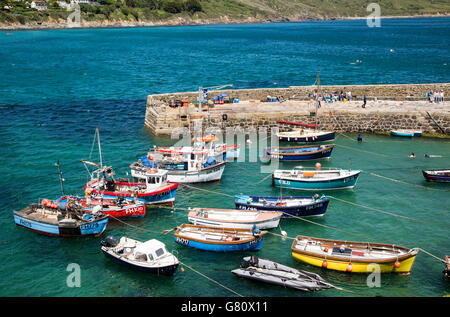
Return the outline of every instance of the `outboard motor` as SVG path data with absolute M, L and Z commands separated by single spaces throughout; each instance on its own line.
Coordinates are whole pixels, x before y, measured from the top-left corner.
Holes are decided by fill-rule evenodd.
M 119 241 L 113 236 L 108 236 L 103 240 L 101 241 L 101 245 L 105 247 L 114 247 L 118 245 L 119 243 Z

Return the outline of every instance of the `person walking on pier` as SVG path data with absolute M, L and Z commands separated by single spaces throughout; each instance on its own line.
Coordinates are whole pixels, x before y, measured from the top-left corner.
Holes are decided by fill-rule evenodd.
M 367 98 L 366 100 L 366 95 L 364 95 L 363 99 L 363 103 L 362 108 L 365 108 L 366 106 Z

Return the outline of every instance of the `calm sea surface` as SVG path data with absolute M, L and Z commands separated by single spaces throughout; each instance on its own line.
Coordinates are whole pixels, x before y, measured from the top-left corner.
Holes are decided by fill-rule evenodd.
M 100 240 L 108 235 L 127 236 L 142 240 L 158 238 L 177 254 L 182 262 L 244 296 L 354 296 L 360 294 L 387 296 L 442 296 L 449 293 L 450 287 L 442 272 L 444 264 L 420 251 L 409 276 L 381 275 L 381 287 L 368 288 L 365 275 L 353 275 L 323 270 L 294 261 L 290 254 L 291 238 L 299 234 L 328 238 L 393 243 L 409 247 L 419 247 L 442 259 L 450 253 L 449 232 L 450 187 L 444 184 L 427 184 L 420 173 L 423 168 L 448 168 L 450 164 L 450 141 L 424 138 L 402 139 L 384 136 L 363 135 L 364 142 L 358 145 L 355 134 L 339 135 L 331 160 L 322 163 L 326 167 L 358 168 L 363 170 L 356 188 L 351 190 L 328 192 L 333 198 L 325 216 L 307 222 L 297 219 L 283 219 L 274 233 L 287 232 L 287 239 L 268 234 L 258 255 L 294 267 L 318 273 L 331 283 L 355 293 L 332 290 L 304 293 L 236 278 L 230 271 L 238 266 L 245 253 L 221 254 L 198 251 L 175 244 L 172 233 L 164 235 L 158 233 L 187 221 L 185 209 L 150 208 L 145 218 L 128 220 L 126 224 L 111 219 L 103 237 L 66 239 L 45 237 L 15 226 L 12 213 L 41 198 L 55 198 L 61 193 L 55 161 L 60 160 L 66 193 L 81 193 L 88 176 L 79 160 L 89 156 L 95 128 L 100 128 L 104 161 L 125 177 L 129 164 L 155 144 L 168 145 L 174 142 L 168 138 L 155 138 L 144 127 L 145 99 L 148 94 L 197 90 L 199 86 L 233 84 L 235 88 L 284 87 L 291 85 L 313 85 L 320 69 L 322 84 L 366 84 L 450 82 L 450 18 L 382 20 L 382 28 L 368 28 L 364 20 L 352 21 L 150 28 L 81 30 L 5 31 L 0 33 L 0 212 L 2 273 L 0 279 L 0 296 L 235 296 L 230 292 L 187 268 L 173 277 L 156 277 L 128 270 L 111 262 L 100 253 Z M 175 207 L 211 207 L 232 208 L 234 203 L 233 194 L 280 195 L 260 171 L 260 163 L 234 162 L 227 165 L 221 182 L 195 186 L 211 191 L 206 192 L 183 186 L 177 192 Z M 75 262 L 81 266 L 81 288 L 67 287 L 67 265 Z M 423 153 L 443 156 L 425 160 Z M 305 194 L 283 189 L 283 195 Z M 282 164 L 281 168 L 291 168 L 299 164 Z M 411 152 L 416 152 L 417 159 L 407 158 Z

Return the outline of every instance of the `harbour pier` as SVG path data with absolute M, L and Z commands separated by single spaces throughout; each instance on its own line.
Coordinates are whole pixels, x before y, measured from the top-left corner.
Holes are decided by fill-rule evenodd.
M 328 130 L 333 129 L 339 132 L 355 132 L 386 133 L 393 129 L 421 129 L 424 136 L 442 136 L 446 137 L 450 135 L 450 101 L 448 101 L 450 90 L 450 83 L 434 83 L 430 84 L 359 85 L 344 85 L 320 86 L 320 93 L 330 94 L 351 92 L 351 99 L 327 103 L 322 99 L 320 108 L 317 108 L 317 102 L 314 97 L 317 86 L 295 86 L 284 88 L 239 89 L 208 91 L 208 97 L 199 108 L 199 92 L 183 92 L 149 95 L 147 99 L 145 119 L 145 126 L 155 135 L 170 135 L 175 128 L 186 128 L 192 131 L 196 120 L 200 120 L 203 127 L 217 127 L 224 130 L 229 127 L 239 127 L 245 129 L 264 127 L 268 129 L 278 125 L 281 132 L 292 129 L 287 125 L 279 125 L 276 121 L 292 121 L 312 124 L 317 123 L 318 129 Z M 424 95 L 431 91 L 444 93 L 444 101 L 438 102 L 431 101 Z M 363 108 L 363 97 L 366 96 L 366 103 Z M 276 97 L 282 97 L 282 101 L 278 101 Z

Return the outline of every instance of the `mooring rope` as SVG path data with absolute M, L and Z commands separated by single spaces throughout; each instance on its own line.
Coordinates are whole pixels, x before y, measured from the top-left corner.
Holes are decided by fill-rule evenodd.
M 442 191 L 448 192 L 450 190 L 445 190 L 437 188 L 433 188 L 415 184 L 410 183 L 402 181 L 398 179 L 395 179 L 380 175 L 370 172 L 365 172 L 368 174 L 377 177 L 389 180 L 391 181 L 405 184 L 429 190 Z
M 425 223 L 427 223 L 426 222 L 422 220 L 409 217 L 397 214 L 379 209 L 363 205 L 355 203 L 338 198 L 331 196 L 326 196 L 336 200 L 359 207 L 375 211 L 383 213 L 397 217 L 403 218 L 418 222 Z
M 234 198 L 235 196 L 223 193 L 213 191 L 205 189 L 200 188 L 193 186 L 185 184 L 182 185 L 187 187 L 203 191 L 208 192 L 219 195 L 221 195 Z
M 238 296 L 243 297 L 245 297 L 244 296 L 240 294 L 226 286 L 211 278 L 200 272 L 199 272 L 186 264 L 180 261 L 179 262 L 179 263 L 190 269 L 196 273 L 207 279 L 212 282 L 222 287 L 232 293 Z
M 445 263 L 447 262 L 443 259 L 441 259 L 438 257 L 425 250 L 421 248 L 416 248 L 419 250 L 436 259 L 440 261 L 441 262 Z
M 341 147 L 348 149 L 362 152 L 370 154 L 377 155 L 385 157 L 390 157 L 390 156 L 383 154 L 375 152 L 368 151 L 366 150 L 357 149 L 352 147 L 344 146 L 345 145 L 336 144 L 336 146 Z

